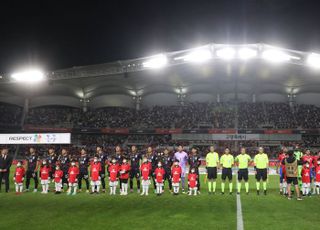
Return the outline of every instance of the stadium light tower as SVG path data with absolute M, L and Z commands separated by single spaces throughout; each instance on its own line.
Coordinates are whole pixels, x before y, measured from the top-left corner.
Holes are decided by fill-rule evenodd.
M 32 70 L 28 70 L 21 72 L 13 73 L 11 76 L 12 78 L 18 82 L 30 82 L 28 83 L 38 82 L 44 80 L 44 73 L 42 71 L 35 69 L 30 69 Z
M 265 50 L 262 54 L 262 58 L 270 62 L 276 63 L 280 63 L 288 61 L 290 61 L 291 57 L 288 54 L 281 50 L 275 49 L 267 49 L 269 50 Z
M 309 54 L 306 61 L 307 65 L 313 68 L 320 69 L 320 54 L 312 53 L 310 54 Z
M 183 57 L 183 60 L 198 63 L 202 63 L 207 61 L 211 59 L 212 59 L 212 54 L 210 50 L 206 48 L 201 48 L 203 49 L 197 49 L 193 51 L 190 52 L 190 53 Z
M 168 61 L 168 59 L 166 55 L 162 54 L 160 54 L 150 57 L 150 59 L 144 62 L 143 63 L 143 67 L 148 68 L 152 68 L 156 69 L 161 68 L 167 65 Z
M 225 47 L 225 48 L 218 49 L 216 52 L 217 57 L 218 57 L 224 60 L 230 60 L 235 58 L 236 52 L 234 48 L 229 47 Z
M 239 49 L 237 55 L 238 53 L 238 58 L 242 60 L 247 60 L 251 59 L 256 58 L 258 53 L 256 49 L 248 48 L 249 47 L 244 47 Z

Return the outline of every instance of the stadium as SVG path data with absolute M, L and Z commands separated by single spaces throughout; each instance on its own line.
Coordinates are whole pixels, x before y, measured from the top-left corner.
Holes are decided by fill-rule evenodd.
M 159 201 L 157 197 L 141 198 L 134 188 L 127 198 L 109 196 L 108 192 L 98 197 L 93 197 L 83 192 L 68 201 L 66 197 L 55 197 L 54 193 L 48 195 L 49 199 L 29 192 L 20 197 L 1 195 L 2 202 L 7 209 L 10 202 L 22 202 L 25 206 L 30 202 L 35 202 L 37 210 L 43 203 L 54 210 L 53 204 L 57 202 L 61 209 L 66 212 L 75 206 L 100 203 L 106 203 L 106 208 L 116 206 L 128 209 L 128 216 L 132 215 L 136 227 L 141 222 L 136 219 L 141 212 L 155 219 L 167 215 L 176 217 L 165 221 L 168 226 L 177 224 L 189 228 L 184 221 L 191 215 L 198 220 L 198 212 L 206 216 L 212 226 L 219 226 L 223 229 L 252 229 L 258 215 L 268 215 L 272 212 L 282 212 L 282 209 L 291 209 L 294 214 L 298 209 L 301 215 L 318 206 L 319 195 L 307 196 L 303 203 L 289 202 L 283 196 L 279 195 L 277 167 L 278 155 L 284 146 L 291 149 L 298 145 L 303 149 L 309 149 L 317 155 L 318 146 L 320 113 L 318 101 L 319 87 L 318 69 L 320 58 L 317 54 L 279 48 L 263 44 L 235 45 L 211 44 L 197 48 L 169 53 L 164 53 L 149 57 L 89 66 L 83 66 L 43 73 L 43 79 L 38 82 L 27 82 L 9 75 L 1 76 L 1 130 L 3 138 L 1 144 L 8 147 L 16 162 L 25 159 L 31 147 L 35 148 L 40 161 L 48 158 L 48 149 L 54 148 L 58 156 L 62 149 L 67 149 L 70 159 L 79 159 L 80 149 L 85 149 L 92 160 L 95 155 L 95 148 L 100 145 L 108 156 L 112 156 L 117 145 L 121 147 L 124 153 L 130 154 L 131 146 L 137 146 L 139 153 L 144 154 L 150 145 L 156 155 L 168 149 L 172 155 L 181 144 L 187 153 L 195 146 L 202 164 L 199 169 L 201 180 L 201 194 L 195 200 L 183 194 L 173 199 L 166 185 L 163 199 Z M 227 146 L 235 157 L 239 153 L 241 147 L 245 147 L 248 154 L 253 158 L 259 147 L 263 147 L 270 159 L 269 166 L 268 195 L 264 197 L 255 195 L 253 163 L 250 167 L 250 195 L 219 195 L 211 196 L 207 194 L 205 160 L 210 146 L 214 146 L 221 156 Z M 267 223 L 281 221 L 282 216 L 273 216 L 258 223 L 263 229 L 268 229 Z M 17 134 L 33 135 L 29 144 L 24 144 L 24 139 L 14 138 Z M 70 143 L 59 142 L 58 135 L 71 133 Z M 115 226 L 124 218 L 113 217 L 114 211 L 109 209 L 107 218 L 113 218 Z M 160 204 L 171 207 L 165 211 L 151 210 Z M 29 72 L 23 76 L 32 81 L 37 72 Z M 50 213 L 43 213 L 49 219 L 58 214 L 54 211 Z M 230 218 L 227 225 L 219 222 L 223 217 Z M 239 219 L 239 198 L 242 202 L 241 221 Z M 177 206 L 183 210 L 179 214 L 171 210 Z M 298 221 L 296 225 L 303 228 L 306 224 Z M 137 206 L 139 210 L 130 210 L 131 205 Z M 213 206 L 205 206 L 207 202 L 212 202 Z M 279 229 L 287 229 L 279 223 Z M 220 190 L 219 179 L 216 191 Z M 211 212 L 213 208 L 222 212 Z M 194 221 L 200 227 L 203 223 Z M 233 174 L 237 175 L 236 165 Z M 102 209 L 99 215 L 105 215 Z M 127 219 L 127 225 L 133 220 Z M 55 188 L 50 184 L 50 190 Z M 4 226 L 9 226 L 10 220 Z
M 0 229 L 162 229 L 238 229 L 319 229 L 320 173 L 320 73 L 319 28 L 315 22 L 320 20 L 318 12 L 320 2 L 299 0 L 237 1 L 200 0 L 196 1 L 106 1 L 78 2 L 1 3 L 0 26 L 2 30 L 0 40 Z

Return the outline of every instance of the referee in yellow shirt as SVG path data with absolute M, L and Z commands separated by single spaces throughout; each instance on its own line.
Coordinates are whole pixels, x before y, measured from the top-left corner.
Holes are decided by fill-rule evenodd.
M 222 168 L 222 173 L 221 180 L 222 178 L 221 187 L 222 195 L 224 195 L 225 186 L 225 182 L 226 178 L 228 178 L 229 184 L 229 193 L 231 196 L 232 192 L 232 167 L 234 164 L 234 158 L 230 153 L 230 149 L 228 148 L 226 148 L 224 153 L 221 157 L 220 159 L 220 163 Z
M 217 169 L 219 162 L 219 157 L 218 153 L 214 151 L 214 146 L 210 146 L 210 151 L 206 156 L 206 165 L 207 173 L 208 185 L 208 189 L 209 195 L 213 193 L 214 195 L 216 188 L 217 170 Z
M 240 194 L 241 188 L 241 183 L 243 179 L 245 183 L 245 188 L 247 196 L 249 193 L 249 185 L 248 181 L 249 177 L 248 168 L 249 164 L 252 160 L 250 156 L 246 153 L 246 150 L 243 146 L 240 150 L 240 154 L 235 158 L 235 161 L 238 165 L 238 177 L 237 190 L 237 194 Z
M 258 154 L 255 155 L 254 160 L 255 167 L 256 173 L 256 181 L 257 195 L 261 194 L 260 193 L 260 185 L 261 179 L 263 182 L 264 195 L 267 195 L 267 180 L 268 172 L 269 160 L 267 154 L 264 153 L 264 149 L 261 147 L 259 147 Z

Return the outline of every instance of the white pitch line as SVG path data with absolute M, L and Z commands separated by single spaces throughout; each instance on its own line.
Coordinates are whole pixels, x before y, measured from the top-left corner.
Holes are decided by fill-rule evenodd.
M 237 194 L 237 201 L 236 199 L 237 207 L 237 230 L 244 230 L 243 218 L 242 213 L 242 209 L 240 195 Z

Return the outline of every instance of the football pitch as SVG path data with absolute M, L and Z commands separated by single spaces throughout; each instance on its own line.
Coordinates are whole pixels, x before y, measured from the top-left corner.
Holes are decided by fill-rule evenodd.
M 235 189 L 233 195 L 220 195 L 220 183 L 218 179 L 218 189 L 215 195 L 208 195 L 206 186 L 202 179 L 201 196 L 190 196 L 183 194 L 172 196 L 166 188 L 165 194 L 159 197 L 150 192 L 148 197 L 142 197 L 136 193 L 132 193 L 127 196 L 111 196 L 107 194 L 92 195 L 84 193 L 79 193 L 75 196 L 69 196 L 65 194 L 55 195 L 51 193 L 46 195 L 30 192 L 15 196 L 12 183 L 10 194 L 0 193 L 0 229 L 119 229 L 237 229 L 237 197 Z M 269 176 L 268 195 L 256 196 L 254 178 L 250 176 L 250 194 L 246 195 L 244 191 L 240 196 L 244 229 L 319 229 L 320 223 L 320 196 L 305 197 L 303 201 L 289 200 L 279 195 L 278 186 L 278 176 Z M 228 187 L 226 182 L 226 192 Z

